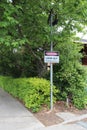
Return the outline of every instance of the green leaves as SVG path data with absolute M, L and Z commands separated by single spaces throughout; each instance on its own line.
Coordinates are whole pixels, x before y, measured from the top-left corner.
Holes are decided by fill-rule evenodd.
M 47 105 L 49 108 L 50 102 L 50 82 L 42 78 L 23 78 L 15 79 L 8 77 L 4 77 L 0 76 L 0 86 L 15 97 L 17 97 L 24 102 L 24 103 L 26 107 L 31 109 L 34 113 L 35 112 L 39 111 L 42 105 Z M 57 91 L 55 86 L 53 86 L 54 90 L 53 93 L 54 91 L 54 103 L 56 100 L 56 96 L 58 92 L 58 89 Z
M 11 40 L 8 42 L 12 42 L 17 40 L 15 39 L 20 39 L 19 41 L 24 38 L 24 36 L 28 39 L 30 44 L 34 45 L 33 43 L 36 43 L 36 46 L 43 46 L 44 43 L 49 43 L 50 41 L 50 32 L 49 27 L 47 23 L 48 16 L 51 8 L 53 8 L 54 12 L 57 13 L 58 19 L 58 24 L 56 27 L 57 29 L 57 26 L 64 27 L 68 33 L 78 28 L 78 26 L 79 28 L 81 23 L 85 24 L 87 8 L 86 9 L 87 2 L 86 0 L 82 1 L 83 0 L 76 0 L 68 1 L 70 0 L 58 1 L 57 0 L 47 1 L 43 0 L 45 1 L 38 0 L 38 2 L 36 1 L 26 1 L 22 0 L 24 1 L 15 1 L 11 2 L 1 1 L 0 6 L 1 7 L 0 16 L 1 22 L 0 27 L 4 28 L 3 29 L 3 31 L 7 30 L 7 34 L 5 35 L 9 35 L 11 36 Z M 79 23 L 77 28 L 76 22 Z M 55 42 L 57 41 L 57 37 L 55 37 L 56 41 Z M 21 44 L 16 42 L 15 44 Z M 46 46 L 45 49 L 48 49 Z M 15 31 L 15 35 L 13 35 L 14 33 Z M 0 36 L 1 38 L 3 35 Z M 5 45 L 5 40 L 4 43 Z M 3 38 L 4 40 L 4 37 Z M 13 44 L 14 46 L 14 43 Z M 9 45 L 10 47 L 10 44 Z
M 58 85 L 58 87 L 60 91 L 60 99 L 65 100 L 66 100 L 67 96 L 76 107 L 80 109 L 84 108 L 86 106 L 87 102 L 84 102 L 85 99 L 87 99 L 87 97 L 85 93 L 85 89 L 87 85 L 86 80 L 87 77 L 86 70 L 85 71 L 83 65 L 82 67 L 80 60 L 81 62 L 82 54 L 81 55 L 80 51 L 82 47 L 82 45 L 75 43 L 73 43 L 71 37 L 70 39 L 69 37 L 64 39 L 65 42 L 63 42 L 59 43 L 58 48 L 59 53 L 60 51 L 60 63 L 57 65 L 55 65 L 54 72 L 54 82 L 57 87 L 57 83 Z

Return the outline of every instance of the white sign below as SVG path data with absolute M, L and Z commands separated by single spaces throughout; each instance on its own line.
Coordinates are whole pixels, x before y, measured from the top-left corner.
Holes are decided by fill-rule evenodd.
M 57 52 L 47 52 L 47 50 L 44 54 L 44 62 L 47 63 L 59 63 L 59 53 Z

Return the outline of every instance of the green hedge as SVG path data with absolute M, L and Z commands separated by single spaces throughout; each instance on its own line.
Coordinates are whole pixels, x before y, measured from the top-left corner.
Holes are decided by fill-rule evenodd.
M 6 77 L 0 76 L 0 86 L 6 91 L 13 95 L 13 96 L 18 98 L 23 101 L 26 107 L 31 109 L 34 112 L 38 111 L 41 107 L 44 103 L 45 104 L 49 106 L 50 104 L 50 82 L 45 79 L 41 78 L 17 78 L 15 79 L 10 77 Z M 58 88 L 57 91 L 55 86 L 53 86 L 54 92 L 54 103 L 56 100 L 56 95 L 58 92 Z

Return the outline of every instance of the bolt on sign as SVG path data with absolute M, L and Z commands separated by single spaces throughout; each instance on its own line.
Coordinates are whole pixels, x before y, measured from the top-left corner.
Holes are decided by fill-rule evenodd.
M 44 54 L 44 62 L 47 63 L 59 63 L 59 52 L 55 52 L 45 51 Z

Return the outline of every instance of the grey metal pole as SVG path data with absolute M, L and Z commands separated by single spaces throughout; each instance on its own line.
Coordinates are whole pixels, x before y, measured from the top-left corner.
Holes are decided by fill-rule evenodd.
M 50 94 L 51 106 L 50 105 L 51 109 L 52 112 L 53 108 L 53 64 L 51 62 L 50 69 L 50 88 L 51 86 L 50 90 L 51 88 L 50 92 L 51 90 Z
M 50 108 L 52 112 L 53 109 L 53 64 L 51 62 L 50 67 Z M 51 26 L 51 41 L 50 50 L 52 53 L 53 49 L 53 28 L 52 24 L 53 18 L 53 14 L 51 12 L 51 22 L 50 20 Z

